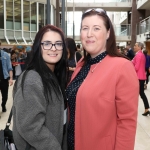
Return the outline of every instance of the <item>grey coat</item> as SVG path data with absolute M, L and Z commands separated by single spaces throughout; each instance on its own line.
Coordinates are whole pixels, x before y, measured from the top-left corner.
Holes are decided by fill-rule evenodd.
M 44 95 L 44 91 L 42 82 L 41 78 L 37 72 L 32 70 L 33 71 L 29 71 L 26 77 L 25 81 L 25 85 L 22 94 L 22 90 L 20 86 L 20 82 L 22 77 L 21 75 L 18 81 L 17 89 L 14 96 L 13 111 L 13 134 L 15 143 L 18 149 L 19 150 L 25 150 L 27 143 L 31 146 L 29 150 L 62 150 L 63 133 L 64 115 L 64 102 L 63 97 L 64 96 L 60 95 L 59 100 L 54 100 L 59 98 L 56 96 L 54 90 L 52 93 L 52 98 L 54 101 L 54 103 L 47 103 Z

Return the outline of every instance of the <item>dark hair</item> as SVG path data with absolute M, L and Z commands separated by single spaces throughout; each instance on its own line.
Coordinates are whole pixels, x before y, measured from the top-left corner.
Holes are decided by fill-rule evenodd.
M 0 46 L 1 44 L 1 39 L 0 41 Z
M 96 11 L 96 9 L 92 9 L 89 11 L 85 11 L 87 12 L 83 13 L 81 23 L 81 27 L 82 25 L 82 23 L 83 19 L 87 17 L 96 15 L 103 19 L 104 23 L 104 27 L 105 26 L 107 31 L 110 30 L 109 38 L 107 40 L 106 47 L 106 51 L 109 56 L 116 57 L 123 57 L 129 59 L 117 51 L 116 42 L 114 29 L 112 24 L 108 16 L 107 15 L 105 10 L 100 12 Z M 89 53 L 88 55 L 85 53 L 85 49 L 84 52 L 84 60 L 86 63 L 88 56 L 89 58 Z
M 46 99 L 49 103 L 48 93 L 50 92 L 51 94 L 52 88 L 56 93 L 56 95 L 60 94 L 60 92 L 59 87 L 60 86 L 61 89 L 64 97 L 65 99 L 65 90 L 67 83 L 66 72 L 67 74 L 67 51 L 65 42 L 65 38 L 63 32 L 58 28 L 52 25 L 47 25 L 40 29 L 36 35 L 30 54 L 30 59 L 27 66 L 24 75 L 23 73 L 22 84 L 22 88 L 24 83 L 26 75 L 27 75 L 28 71 L 33 70 L 37 71 L 41 77 L 43 83 L 44 89 L 44 94 L 46 98 Z M 43 37 L 44 34 L 49 31 L 53 31 L 56 32 L 61 36 L 63 43 L 63 51 L 62 56 L 59 62 L 56 63 L 55 67 L 54 72 L 51 71 L 43 59 L 41 51 L 41 41 Z M 59 83 L 59 86 L 58 85 Z
M 79 48 L 81 48 L 79 43 L 78 45 L 77 43 L 77 48 L 81 49 Z
M 70 54 L 69 59 L 73 59 L 76 51 L 77 51 L 76 45 L 74 39 L 70 38 L 66 38 L 66 44 Z

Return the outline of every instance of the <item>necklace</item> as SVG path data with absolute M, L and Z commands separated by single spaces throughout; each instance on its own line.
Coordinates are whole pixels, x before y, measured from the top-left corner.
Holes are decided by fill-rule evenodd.
M 91 73 L 93 73 L 95 69 L 96 69 L 98 65 L 101 61 L 99 61 L 91 71 Z

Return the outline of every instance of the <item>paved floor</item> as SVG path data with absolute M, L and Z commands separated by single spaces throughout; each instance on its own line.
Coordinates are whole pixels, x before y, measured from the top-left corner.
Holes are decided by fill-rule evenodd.
M 150 116 L 145 117 L 141 115 L 144 111 L 144 106 L 142 101 L 140 97 L 139 98 L 138 116 L 138 120 L 136 136 L 135 146 L 134 150 L 150 150 Z M 4 129 L 9 113 L 12 105 L 12 91 L 13 87 L 12 85 L 9 89 L 9 95 L 7 103 L 7 111 L 6 113 L 2 113 L 0 108 L 0 114 L 1 118 L 0 119 L 0 129 Z M 149 98 L 149 104 L 150 102 L 150 82 L 146 91 L 145 89 L 145 95 L 146 93 L 148 100 Z M 0 95 L 0 100 L 1 98 L 1 93 Z M 12 126 L 11 127 L 12 129 Z

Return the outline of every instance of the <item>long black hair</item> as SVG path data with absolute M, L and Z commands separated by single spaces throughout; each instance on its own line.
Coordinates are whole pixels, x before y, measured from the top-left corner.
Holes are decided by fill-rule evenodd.
M 116 41 L 114 29 L 110 19 L 109 18 L 105 10 L 101 9 L 100 10 L 102 11 L 96 11 L 99 9 L 89 9 L 89 12 L 88 10 L 83 13 L 81 21 L 81 26 L 82 28 L 82 23 L 83 19 L 87 17 L 96 15 L 102 18 L 104 22 L 104 26 L 105 26 L 107 31 L 110 30 L 109 38 L 107 39 L 106 46 L 106 51 L 109 56 L 116 57 L 122 57 L 128 59 L 127 57 L 117 51 L 116 45 Z M 84 49 L 84 59 L 83 59 L 85 62 L 86 63 L 88 58 L 90 57 L 89 54 L 88 55 Z
M 66 38 L 66 45 L 69 51 L 70 56 L 69 57 L 68 59 L 73 59 L 76 51 L 77 51 L 77 49 L 74 39 L 70 38 Z
M 27 66 L 25 71 L 22 76 L 21 86 L 23 91 L 23 87 L 27 73 L 31 70 L 36 70 L 34 71 L 38 72 L 41 77 L 43 83 L 44 89 L 44 94 L 47 101 L 49 102 L 48 93 L 51 93 L 53 88 L 54 92 L 55 90 L 56 95 L 60 94 L 60 91 L 63 95 L 65 99 L 65 89 L 67 85 L 67 51 L 65 41 L 65 37 L 62 31 L 58 28 L 52 25 L 47 25 L 45 26 L 39 30 L 35 37 L 34 43 L 33 44 L 32 49 L 30 53 L 30 58 L 28 63 L 27 61 Z M 55 67 L 54 72 L 48 67 L 43 59 L 41 51 L 41 41 L 43 37 L 44 34 L 49 31 L 53 31 L 56 32 L 61 36 L 63 44 L 63 51 L 61 59 L 56 63 Z M 17 81 L 15 84 L 14 91 L 17 84 Z M 61 88 L 61 91 L 60 90 L 59 87 Z

